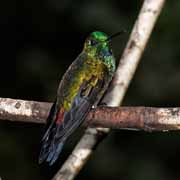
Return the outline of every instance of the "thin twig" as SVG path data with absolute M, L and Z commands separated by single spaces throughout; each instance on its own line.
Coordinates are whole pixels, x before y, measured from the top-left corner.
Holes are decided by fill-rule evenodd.
M 115 77 L 110 88 L 110 90 L 103 101 L 109 106 L 119 106 L 121 103 L 130 82 L 134 74 L 136 69 L 151 33 L 157 19 L 166 0 L 145 0 L 139 15 L 136 21 L 128 43 L 123 54 L 116 72 Z M 62 167 L 54 177 L 53 180 L 71 180 L 75 178 L 75 177 L 83 167 L 95 148 L 104 138 L 108 133 L 109 129 L 105 128 L 97 129 L 92 129 L 88 128 L 85 133 L 85 134 L 80 141 Z
M 159 131 L 180 130 L 180 108 L 163 108 L 141 107 L 98 107 L 92 110 L 88 115 L 84 124 L 85 126 L 98 127 L 102 127 L 116 129 L 124 129 L 122 128 L 136 130 L 155 131 Z M 35 123 L 40 123 L 45 124 L 52 103 L 39 102 L 33 101 L 29 101 L 13 99 L 5 98 L 0 98 L 0 120 L 6 120 L 18 122 Z

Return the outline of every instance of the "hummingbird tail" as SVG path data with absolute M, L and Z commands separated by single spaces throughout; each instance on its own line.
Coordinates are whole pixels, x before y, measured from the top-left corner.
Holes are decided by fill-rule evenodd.
M 49 132 L 45 134 L 47 135 L 43 138 L 42 142 L 42 146 L 39 157 L 39 164 L 40 164 L 44 161 L 46 161 L 50 166 L 54 164 L 54 162 L 58 159 L 59 155 L 61 152 L 64 145 L 66 139 L 64 139 L 60 141 L 58 141 L 54 138 L 51 139 L 52 136 L 53 138 L 56 133 L 58 129 L 59 128 L 55 128 L 55 129 L 52 130 L 54 131 L 47 131 Z
M 39 156 L 39 164 L 40 164 L 45 161 L 49 163 L 49 165 L 52 165 L 58 158 L 59 154 L 60 154 L 63 147 L 66 139 L 65 138 L 57 140 L 56 135 L 59 130 L 59 125 L 55 124 L 57 123 L 52 122 L 53 117 L 55 113 L 55 109 L 56 101 L 55 102 L 51 108 L 49 116 L 48 116 L 46 128 L 47 129 L 45 134 L 42 139 L 41 144 L 41 148 Z

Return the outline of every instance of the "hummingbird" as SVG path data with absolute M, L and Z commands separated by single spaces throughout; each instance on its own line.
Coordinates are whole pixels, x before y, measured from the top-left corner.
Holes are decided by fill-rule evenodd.
M 39 159 L 39 163 L 42 163 L 44 161 L 51 165 L 57 160 L 62 149 L 68 137 L 82 124 L 86 117 L 89 112 L 92 108 L 97 106 L 104 94 L 107 89 L 110 82 L 114 74 L 116 67 L 115 58 L 114 58 L 110 44 L 111 39 L 119 34 L 119 33 L 109 36 L 103 32 L 96 31 L 93 32 L 86 38 L 82 52 L 78 56 L 75 60 L 69 67 L 63 76 L 58 88 L 57 92 L 57 96 L 55 101 L 50 111 L 47 121 L 47 129 L 42 139 L 42 146 L 40 152 Z

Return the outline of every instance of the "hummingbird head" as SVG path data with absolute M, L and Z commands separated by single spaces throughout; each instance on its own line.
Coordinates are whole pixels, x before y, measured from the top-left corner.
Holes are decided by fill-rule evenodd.
M 115 60 L 113 56 L 111 47 L 110 46 L 110 42 L 112 38 L 118 35 L 123 32 L 119 32 L 109 37 L 108 35 L 104 33 L 99 31 L 95 31 L 94 33 L 93 31 L 85 41 L 84 46 L 83 52 L 84 51 L 90 56 L 94 59 L 101 60 L 107 67 L 113 71 L 115 70 Z
M 89 55 L 94 57 L 97 56 L 100 58 L 101 55 L 103 50 L 108 52 L 108 51 L 110 52 L 111 51 L 109 46 L 109 42 L 107 41 L 108 37 L 105 33 L 99 31 L 95 31 L 94 33 L 93 31 L 85 41 L 84 45 L 84 49 L 83 50 Z

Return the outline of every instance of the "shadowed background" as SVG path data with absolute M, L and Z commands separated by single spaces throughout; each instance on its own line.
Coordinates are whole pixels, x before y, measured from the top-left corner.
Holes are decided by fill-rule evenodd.
M 96 0 L 75 0 L 47 0 L 43 1 L 37 0 L 8 0 L 0 2 L 0 43 L 1 51 L 0 56 L 1 60 L 0 83 L 1 81 L 0 96 L 3 97 L 41 101 L 54 101 L 59 81 L 69 65 L 77 56 L 82 50 L 84 41 L 88 34 L 95 30 L 104 31 L 110 35 L 123 29 L 127 29 L 128 33 L 113 40 L 112 47 L 115 55 L 118 60 L 128 39 L 129 34 L 136 18 L 143 1 Z M 138 180 L 179 180 L 179 174 L 180 132 L 153 133 L 149 133 L 121 130 L 123 131 L 113 131 L 98 148 L 85 167 L 78 176 L 77 179 L 102 179 L 107 180 L 111 179 Z M 146 106 L 169 107 L 179 106 L 180 102 L 180 42 L 179 44 L 180 37 L 179 30 L 180 2 L 173 0 L 166 3 L 157 25 L 154 30 L 143 57 L 124 100 L 123 105 L 130 106 Z M 80 137 L 81 133 L 75 133 L 66 145 L 58 162 L 52 168 L 45 165 L 39 166 L 37 162 L 38 154 L 39 142 L 43 132 L 43 125 L 31 124 L 0 122 L 0 178 L 8 180 L 31 180 L 35 179 L 44 180 L 49 180 L 67 157 Z

